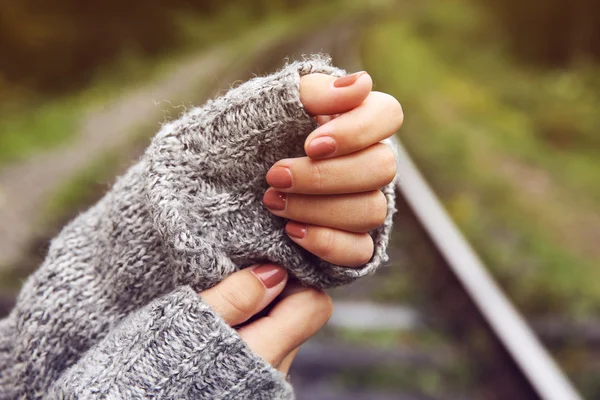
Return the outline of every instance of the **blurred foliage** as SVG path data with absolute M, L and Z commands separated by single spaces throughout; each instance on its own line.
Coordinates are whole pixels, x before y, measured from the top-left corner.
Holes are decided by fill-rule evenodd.
M 428 179 L 442 198 L 448 210 L 500 281 L 524 312 L 537 314 L 565 312 L 572 316 L 588 315 L 600 311 L 600 300 L 597 239 L 600 204 L 600 186 L 597 181 L 600 164 L 600 141 L 597 131 L 600 121 L 599 68 L 591 63 L 563 70 L 544 70 L 526 67 L 514 62 L 509 40 L 489 22 L 495 17 L 469 1 L 426 1 L 401 5 L 396 16 L 390 15 L 371 29 L 366 36 L 363 51 L 365 65 L 374 76 L 377 89 L 392 92 L 403 104 L 407 118 L 400 136 Z
M 600 134 L 600 68 L 595 62 L 600 56 L 600 4 L 590 0 L 521 2 L 514 0 L 425 0 L 414 2 L 399 0 L 397 12 L 388 12 L 364 35 L 363 62 L 375 79 L 376 89 L 391 92 L 403 103 L 407 119 L 401 132 L 403 141 L 457 223 L 505 289 L 527 315 L 554 314 L 585 316 L 600 312 L 600 299 L 597 238 L 600 208 Z M 262 24 L 261 36 L 279 33 L 264 21 L 280 18 L 278 23 L 299 34 L 313 24 L 346 8 L 328 2 L 329 10 L 313 15 L 298 15 L 298 6 L 319 6 L 319 1 L 281 0 L 198 0 L 103 2 L 8 0 L 0 3 L 0 116 L 0 164 L 31 156 L 33 152 L 66 142 L 89 110 L 127 92 L 132 86 L 167 71 L 185 52 L 219 44 L 237 36 L 245 36 L 239 54 L 252 53 L 253 29 Z M 58 225 L 100 196 L 117 170 L 129 162 L 129 147 L 118 154 L 101 154 L 56 191 L 44 214 L 57 218 L 44 223 Z M 473 364 L 462 359 L 446 370 L 375 370 L 371 374 L 339 377 L 344 384 L 387 386 L 421 389 L 431 395 L 443 396 L 449 388 L 471 386 Z M 339 337 L 352 344 L 376 343 L 382 347 L 411 347 L 426 351 L 449 350 L 444 338 L 422 334 L 346 331 Z M 427 294 L 418 291 L 400 268 L 388 268 L 388 275 L 377 285 L 372 298 L 411 303 Z M 590 368 L 587 374 L 578 373 L 575 381 L 589 393 L 598 393 L 597 374 Z M 154 123 L 137 127 L 131 147 L 135 147 L 156 129 Z M 571 371 L 581 363 L 571 350 L 558 358 Z M 10 287 L 18 287 L 16 278 L 0 276 Z
M 591 59 L 600 60 L 600 2 L 593 0 L 555 0 L 535 1 L 509 0 L 483 0 L 498 18 L 503 29 L 508 33 L 512 47 L 524 59 L 542 64 L 554 66 L 563 66 L 578 62 L 582 59 Z
M 117 148 L 105 153 L 100 153 L 88 161 L 88 165 L 77 171 L 66 181 L 54 188 L 49 201 L 40 212 L 36 237 L 32 238 L 29 250 L 15 266 L 0 266 L 0 287 L 12 291 L 20 287 L 23 279 L 43 261 L 48 241 L 57 234 L 63 224 L 84 210 L 100 198 L 114 178 L 128 167 L 147 144 L 162 122 L 175 117 L 189 104 L 201 104 L 224 84 L 251 73 L 248 66 L 256 64 L 257 50 L 266 43 L 285 43 L 309 32 L 316 26 L 323 26 L 323 21 L 335 12 L 338 17 L 346 18 L 365 9 L 365 5 L 359 1 L 347 2 L 344 10 L 338 10 L 339 0 L 326 3 L 310 3 L 303 8 L 273 7 L 264 17 L 249 21 L 243 9 L 233 6 L 222 9 L 212 16 L 179 15 L 176 19 L 183 32 L 182 39 L 167 52 L 160 53 L 151 58 L 125 54 L 109 65 L 100 69 L 98 77 L 82 89 L 63 94 L 47 94 L 41 97 L 31 96 L 28 101 L 18 105 L 10 104 L 0 110 L 0 167 L 59 145 L 67 145 L 83 122 L 111 107 L 138 90 L 152 88 L 177 75 L 181 67 L 207 55 L 222 58 L 223 69 L 187 77 L 188 83 L 185 91 L 174 93 L 155 107 L 157 112 L 131 116 L 138 121 L 127 133 L 127 140 Z M 264 62 L 278 66 L 287 54 L 285 48 L 278 48 L 271 58 L 259 58 Z
M 62 101 L 43 103 L 33 111 L 29 110 L 16 112 L 0 112 L 1 119 L 0 124 L 0 166 L 4 163 L 28 156 L 36 149 L 46 149 L 70 137 L 75 128 L 77 119 L 81 116 L 81 105 L 76 100 L 81 100 L 81 96 L 64 98 Z
M 277 35 L 286 31 L 301 30 L 297 20 L 308 26 L 305 22 L 306 18 L 314 19 L 335 7 L 336 2 L 322 6 L 315 2 L 310 2 L 300 10 L 296 1 L 279 0 L 257 2 L 254 7 L 242 7 L 244 0 L 232 0 L 221 3 L 202 2 L 203 6 L 186 13 L 180 8 L 169 9 L 169 24 L 174 27 L 176 40 L 153 54 L 141 54 L 138 46 L 128 45 L 124 36 L 121 51 L 110 57 L 96 59 L 96 64 L 73 75 L 67 71 L 68 60 L 63 60 L 57 53 L 40 65 L 34 62 L 36 51 L 25 51 L 28 58 L 24 61 L 9 51 L 7 58 L 0 58 L 0 91 L 5 95 L 0 98 L 0 165 L 26 158 L 43 149 L 47 149 L 67 141 L 77 129 L 81 120 L 91 111 L 137 86 L 167 73 L 187 56 L 207 47 L 220 45 L 238 39 L 256 40 L 256 35 Z M 61 93 L 46 92 L 47 88 L 39 85 L 49 72 L 45 64 L 53 64 L 52 70 L 62 71 L 53 83 L 54 89 Z M 14 70 L 20 70 L 23 80 L 2 80 L 3 64 L 16 66 Z M 239 52 L 240 56 L 252 50 L 251 42 L 247 42 Z M 72 46 L 70 58 L 78 58 L 77 48 Z M 0 51 L 4 51 L 1 43 L 10 41 L 6 36 L 0 36 Z M 36 26 L 30 11 L 25 20 Z M 193 2 L 181 0 L 182 7 L 190 7 Z M 3 16 L 2 7 L 11 7 L 11 3 L 1 3 L 0 11 Z M 81 81 L 75 84 L 71 78 L 81 76 Z M 7 29 L 2 23 L 0 14 L 0 30 Z M 35 79 L 25 78 L 30 73 Z M 88 34 L 84 28 L 81 35 Z M 24 32 L 31 28 L 22 27 Z M 84 85 L 77 90 L 76 85 Z
M 0 87 L 9 85 L 38 91 L 51 92 L 62 91 L 78 87 L 90 81 L 99 67 L 114 60 L 125 52 L 143 55 L 152 54 L 164 49 L 180 40 L 180 27 L 177 23 L 177 15 L 197 15 L 209 18 L 228 8 L 235 7 L 246 12 L 245 21 L 264 17 L 267 13 L 296 8 L 305 3 L 298 0 L 230 0 L 226 1 L 208 0 L 174 0 L 167 2 L 152 0 L 85 2 L 74 0 L 61 0 L 50 2 L 42 2 L 34 0 L 7 0 L 0 3 L 0 60 Z
M 52 2 L 42 2 L 31 0 L 15 0 L 0 3 L 0 52 L 9 57 L 3 57 L 0 62 L 0 69 L 5 81 L 44 90 L 55 90 L 68 89 L 81 84 L 90 78 L 94 68 L 115 57 L 129 45 L 142 53 L 151 53 L 173 41 L 174 31 L 169 13 L 181 7 L 176 0 L 170 8 L 164 2 L 135 0 L 126 2 L 107 1 L 103 2 L 84 2 L 73 0 L 63 0 Z
M 461 398 L 472 392 L 478 376 L 476 362 L 465 357 L 465 353 L 461 352 L 454 342 L 434 331 L 426 329 L 412 332 L 344 330 L 336 333 L 336 340 L 359 347 L 374 348 L 378 347 L 389 348 L 390 353 L 395 349 L 402 349 L 406 359 L 402 362 L 388 364 L 390 360 L 382 360 L 380 367 L 375 367 L 355 369 L 349 368 L 336 373 L 338 385 L 347 391 L 352 389 L 361 390 L 365 388 L 374 387 L 380 389 L 399 389 L 406 393 L 417 393 L 428 398 Z

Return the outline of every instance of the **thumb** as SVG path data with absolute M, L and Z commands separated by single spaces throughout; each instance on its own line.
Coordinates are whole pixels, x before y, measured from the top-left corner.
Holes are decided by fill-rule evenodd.
M 246 268 L 231 275 L 215 286 L 201 293 L 201 298 L 231 326 L 238 325 L 246 321 L 266 307 L 270 303 L 281 293 L 287 283 L 287 271 L 280 266 L 268 264 Z
M 324 74 L 316 73 L 303 76 L 300 81 L 300 99 L 306 111 L 312 115 L 333 115 L 347 112 L 359 106 L 366 99 L 372 88 L 372 80 L 370 76 L 367 72 L 362 71 L 339 78 Z

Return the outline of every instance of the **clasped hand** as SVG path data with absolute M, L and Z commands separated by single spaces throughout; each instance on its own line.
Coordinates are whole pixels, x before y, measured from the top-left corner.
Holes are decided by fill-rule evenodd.
M 305 142 L 306 157 L 279 160 L 267 173 L 266 179 L 270 186 L 262 200 L 271 213 L 289 220 L 286 226 L 286 234 L 297 244 L 325 261 L 349 268 L 359 267 L 370 261 L 375 246 L 368 232 L 383 224 L 388 208 L 387 200 L 380 189 L 393 181 L 396 171 L 396 161 L 392 149 L 381 141 L 393 135 L 401 126 L 403 119 L 402 109 L 397 100 L 390 95 L 372 91 L 372 79 L 365 71 L 336 79 L 326 74 L 310 74 L 301 78 L 300 98 L 305 110 L 316 118 L 319 127 L 308 136 Z M 202 298 L 232 326 L 243 324 L 278 297 L 280 300 L 268 314 L 238 329 L 238 333 L 253 351 L 282 372 L 286 374 L 299 346 L 318 331 L 332 315 L 332 303 L 330 297 L 322 291 L 288 282 L 287 270 L 275 265 L 259 265 L 237 272 L 214 287 L 202 293 Z

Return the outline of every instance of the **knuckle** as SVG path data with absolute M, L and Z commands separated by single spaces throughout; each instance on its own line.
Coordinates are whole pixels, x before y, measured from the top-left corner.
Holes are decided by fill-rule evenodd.
M 370 129 L 371 128 L 369 123 L 363 118 L 355 118 L 355 131 L 360 134 L 355 137 L 356 140 L 361 140 L 365 133 L 367 133 Z
M 396 157 L 392 149 L 387 145 L 382 143 L 378 145 L 379 147 L 379 151 L 378 158 L 381 168 L 380 170 L 382 175 L 383 185 L 386 185 L 392 182 L 396 175 Z
M 357 264 L 362 265 L 367 264 L 371 259 L 373 255 L 374 249 L 374 245 L 373 240 L 370 235 L 366 234 L 368 238 L 363 245 L 359 246 L 359 250 L 357 252 L 356 260 Z
M 321 303 L 322 305 L 322 315 L 325 323 L 326 322 L 331 318 L 334 309 L 333 302 L 333 301 L 331 297 L 323 292 L 320 292 L 323 294 Z
M 368 132 L 372 129 L 370 123 L 360 118 L 356 118 L 354 127 L 356 134 L 351 136 L 351 139 L 347 140 L 351 141 L 353 148 L 362 148 L 366 147 L 370 144 Z
M 321 163 L 317 162 L 312 162 L 311 165 L 310 169 L 311 181 L 312 186 L 316 189 L 319 190 L 323 189 L 324 184 L 323 179 L 323 172 L 321 167 Z
M 230 308 L 244 315 L 249 315 L 253 314 L 256 305 L 260 297 L 260 293 L 261 289 L 258 282 L 250 284 L 247 282 L 242 283 L 235 279 L 229 281 L 225 281 L 221 284 L 216 286 L 218 292 L 223 301 L 227 303 Z
M 394 130 L 398 130 L 404 121 L 404 112 L 400 103 L 395 97 L 390 94 L 379 92 L 371 92 L 372 100 L 377 103 L 377 107 L 384 112 L 387 120 L 392 122 Z
M 395 129 L 399 129 L 403 122 L 404 118 L 403 108 L 398 100 L 394 97 L 388 94 L 384 93 L 385 99 L 385 106 L 388 114 L 393 122 Z
M 333 254 L 335 250 L 334 245 L 335 240 L 334 237 L 334 233 L 331 229 L 323 228 L 318 228 L 318 233 L 315 239 L 315 247 L 314 245 L 315 254 L 324 259 L 330 258 Z
M 368 226 L 369 230 L 376 228 L 383 224 L 387 215 L 387 200 L 384 194 L 380 190 L 376 190 L 368 194 L 366 205 L 366 215 L 368 215 Z
M 308 300 L 312 306 L 312 317 L 316 320 L 325 323 L 331 316 L 333 312 L 333 302 L 330 296 L 323 291 L 316 289 L 311 289 L 308 294 L 311 297 Z
M 385 102 L 386 100 L 386 94 L 382 92 L 377 91 L 373 91 L 368 95 L 367 100 L 370 103 L 376 103 L 377 106 L 379 106 Z

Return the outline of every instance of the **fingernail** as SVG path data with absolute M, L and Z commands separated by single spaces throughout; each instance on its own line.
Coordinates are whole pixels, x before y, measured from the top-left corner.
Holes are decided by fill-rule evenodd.
M 282 282 L 285 278 L 286 274 L 284 269 L 280 267 L 272 265 L 262 265 L 253 269 L 252 272 L 258 279 L 262 281 L 266 288 L 271 288 L 277 285 Z
M 302 223 L 300 223 L 293 221 L 289 221 L 285 228 L 286 232 L 289 236 L 300 239 L 302 239 L 306 236 L 307 232 L 307 225 Z
M 263 198 L 263 202 L 266 207 L 272 210 L 281 211 L 286 209 L 286 195 L 280 192 L 272 190 L 268 190 L 265 194 Z
M 332 154 L 336 151 L 337 146 L 336 141 L 332 137 L 326 136 L 322 136 L 312 140 L 307 147 L 307 155 L 312 158 L 321 158 L 326 157 Z
M 361 71 L 361 72 L 354 73 L 350 75 L 344 76 L 339 78 L 334 81 L 334 87 L 338 88 L 351 86 L 352 85 L 357 81 L 360 76 L 366 73 L 365 71 Z
M 284 189 L 290 188 L 292 185 L 292 174 L 289 168 L 285 167 L 275 167 L 270 169 L 266 175 L 266 179 L 269 184 L 270 185 L 275 188 Z

